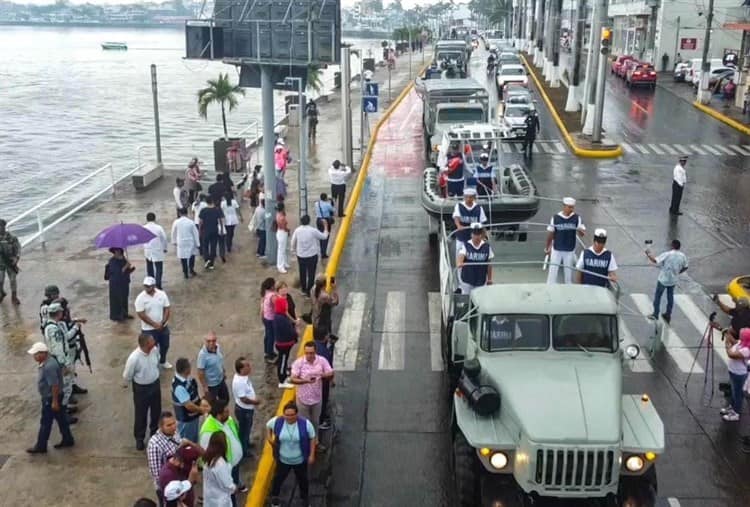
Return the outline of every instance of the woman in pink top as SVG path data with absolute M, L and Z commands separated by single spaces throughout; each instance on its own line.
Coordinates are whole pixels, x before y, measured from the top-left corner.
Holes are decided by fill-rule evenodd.
M 197 158 L 192 158 L 186 171 L 185 186 L 188 193 L 188 197 L 189 205 L 193 203 L 197 194 L 201 189 L 200 180 L 202 175 Z
M 283 202 L 277 205 L 277 211 L 274 224 L 277 242 L 277 269 L 279 273 L 286 274 L 289 267 L 287 249 L 289 234 L 289 226 Z
M 264 327 L 264 353 L 266 361 L 270 364 L 274 362 L 276 358 L 274 351 L 274 345 L 275 339 L 273 329 L 273 320 L 275 315 L 273 301 L 275 294 L 275 280 L 269 277 L 262 282 L 260 290 L 260 314 Z

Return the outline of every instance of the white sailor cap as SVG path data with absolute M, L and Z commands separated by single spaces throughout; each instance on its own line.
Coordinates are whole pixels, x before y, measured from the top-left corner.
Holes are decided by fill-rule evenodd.
M 601 228 L 597 228 L 594 232 L 594 237 L 597 238 L 606 238 L 607 236 L 607 232 L 605 229 Z
M 466 196 L 476 196 L 477 194 L 477 192 L 476 188 L 472 187 L 465 187 L 463 191 L 463 195 Z
M 569 206 L 574 206 L 576 205 L 576 201 L 574 198 L 570 197 L 565 197 L 562 201 L 564 205 Z
M 474 222 L 470 224 L 470 228 L 472 231 L 473 232 L 481 232 L 483 228 L 483 225 L 479 222 Z
M 486 152 L 482 152 L 480 155 L 480 159 L 489 159 L 489 154 Z

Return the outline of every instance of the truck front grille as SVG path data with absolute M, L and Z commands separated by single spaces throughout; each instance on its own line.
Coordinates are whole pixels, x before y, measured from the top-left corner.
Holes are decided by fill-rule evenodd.
M 593 490 L 611 485 L 616 478 L 615 471 L 615 452 L 610 449 L 561 449 L 538 449 L 536 455 L 536 464 L 534 482 L 547 490 L 557 490 L 574 491 Z

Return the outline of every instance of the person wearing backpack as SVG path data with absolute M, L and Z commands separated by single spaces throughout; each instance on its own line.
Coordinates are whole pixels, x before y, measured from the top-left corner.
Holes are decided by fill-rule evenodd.
M 307 506 L 309 501 L 309 489 L 308 466 L 314 464 L 315 460 L 317 441 L 315 430 L 312 423 L 308 420 L 299 416 L 296 402 L 290 401 L 284 406 L 283 415 L 271 418 L 267 423 L 267 439 L 273 450 L 276 467 L 271 489 L 271 507 L 279 507 L 281 503 L 279 497 L 282 486 L 290 471 L 294 472 L 299 488 L 302 504 Z

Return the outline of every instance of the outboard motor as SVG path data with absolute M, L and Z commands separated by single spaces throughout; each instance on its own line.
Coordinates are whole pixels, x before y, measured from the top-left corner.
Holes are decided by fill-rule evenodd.
M 478 414 L 482 416 L 488 416 L 499 410 L 501 402 L 499 393 L 493 387 L 486 385 L 479 385 L 478 378 L 481 366 L 478 360 L 474 359 L 465 361 L 463 370 L 457 384 L 458 389 L 468 402 L 470 407 Z

